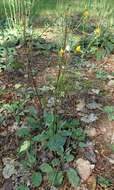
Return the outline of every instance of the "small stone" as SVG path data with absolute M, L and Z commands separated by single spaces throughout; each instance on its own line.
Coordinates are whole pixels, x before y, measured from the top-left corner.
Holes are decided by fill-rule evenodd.
M 108 83 L 109 88 L 110 87 L 114 87 L 114 80 L 110 80 Z
M 98 161 L 96 161 L 96 156 L 94 152 L 94 147 L 92 143 L 93 142 L 87 142 L 85 148 L 85 155 L 88 160 L 93 164 L 94 164 Z
M 81 158 L 80 158 L 76 161 L 76 165 L 77 171 L 79 175 L 82 179 L 82 180 L 86 181 L 89 177 L 91 175 L 92 169 L 91 171 L 91 166 L 90 162 Z
M 7 157 L 6 157 L 2 159 L 3 164 L 5 165 L 9 165 L 14 164 L 14 159 Z
M 51 97 L 48 101 L 48 102 L 47 106 L 51 108 L 52 107 L 54 106 L 55 102 L 55 101 L 54 97 Z
M 14 165 L 10 164 L 9 166 L 9 164 L 5 166 L 3 170 L 3 177 L 6 179 L 10 178 L 14 173 L 15 175 L 15 170 Z
M 82 121 L 89 124 L 90 123 L 91 123 L 97 120 L 99 118 L 95 115 L 97 114 L 92 113 L 91 114 L 83 116 L 82 118 L 81 116 L 81 121 Z
M 91 164 L 91 169 L 92 171 L 95 167 L 95 165 L 93 164 Z
M 88 137 L 95 137 L 97 133 L 95 128 L 90 128 L 84 131 L 86 132 Z
M 101 109 L 102 105 L 98 103 L 97 104 L 94 100 L 93 102 L 87 104 L 86 107 L 91 110 L 100 109 Z

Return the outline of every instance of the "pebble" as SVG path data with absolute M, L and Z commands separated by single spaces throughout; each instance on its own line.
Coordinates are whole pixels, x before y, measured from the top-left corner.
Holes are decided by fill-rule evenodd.
M 97 162 L 95 153 L 94 152 L 94 147 L 92 142 L 87 142 L 85 148 L 85 155 L 88 160 L 93 164 L 95 164 Z
M 108 83 L 109 88 L 110 87 L 114 87 L 114 80 L 110 80 Z
M 95 128 L 88 128 L 90 129 L 86 129 L 85 132 L 86 132 L 88 137 L 95 137 L 97 133 Z
M 89 161 L 87 160 L 85 160 L 81 158 L 80 158 L 76 161 L 76 165 L 77 171 L 82 180 L 85 181 L 88 179 L 91 174 L 92 170 L 91 169 L 91 165 Z

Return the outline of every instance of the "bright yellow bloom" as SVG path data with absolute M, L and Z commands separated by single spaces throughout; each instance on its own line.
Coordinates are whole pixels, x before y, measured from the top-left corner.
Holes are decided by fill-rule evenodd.
M 84 17 L 88 17 L 89 15 L 88 11 L 85 11 L 84 13 Z
M 63 57 L 64 53 L 64 50 L 61 48 L 59 52 L 59 56 L 62 57 Z
M 96 28 L 95 33 L 95 34 L 100 35 L 101 31 L 100 28 Z
M 77 46 L 75 50 L 77 51 L 75 52 L 80 52 L 81 50 L 81 46 L 79 46 L 81 45 Z

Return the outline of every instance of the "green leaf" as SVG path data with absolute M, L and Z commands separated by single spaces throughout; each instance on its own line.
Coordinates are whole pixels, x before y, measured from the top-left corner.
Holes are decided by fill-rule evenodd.
M 102 185 L 100 186 L 106 188 L 110 186 L 110 184 L 108 180 L 102 177 L 98 177 L 98 181 L 97 179 L 99 185 Z
M 57 174 L 56 178 L 55 179 L 54 185 L 56 186 L 60 186 L 62 183 L 63 179 L 63 175 L 62 171 L 59 171 Z
M 44 163 L 40 165 L 40 170 L 45 173 L 49 173 L 53 172 L 53 168 L 47 163 Z
M 29 190 L 29 188 L 28 187 L 24 185 L 20 185 L 16 190 Z
M 63 155 L 64 148 L 63 147 L 59 147 L 58 151 L 57 149 L 57 154 L 62 157 Z
M 114 114 L 109 114 L 108 117 L 109 120 L 112 121 L 114 120 Z
M 48 183 L 53 184 L 54 184 L 55 176 L 56 175 L 54 169 L 52 172 L 48 173 Z
M 83 142 L 80 142 L 79 144 L 80 148 L 83 148 L 87 145 Z
M 53 159 L 52 162 L 53 167 L 57 166 L 59 163 L 59 159 Z
M 44 114 L 45 122 L 46 126 L 50 126 L 53 122 L 54 120 L 54 116 L 53 112 L 49 114 L 46 112 L 44 112 Z
M 80 179 L 78 175 L 77 174 L 77 173 L 74 169 L 70 168 L 71 169 L 67 170 L 67 174 L 69 181 L 73 187 L 76 187 L 78 184 Z
M 33 141 L 38 142 L 42 142 L 46 140 L 48 138 L 46 134 L 42 133 L 44 134 L 36 135 L 33 139 Z
M 17 130 L 16 135 L 20 137 L 24 136 L 28 136 L 30 132 L 30 128 L 21 128 Z
M 32 184 L 37 187 L 41 185 L 42 181 L 42 176 L 40 172 L 37 172 L 33 173 L 33 175 L 31 177 Z
M 53 151 L 57 151 L 61 148 L 59 147 L 63 147 L 66 141 L 66 136 L 62 136 L 61 133 L 59 133 L 57 134 L 51 138 L 50 137 L 49 144 L 48 145 L 50 150 Z
M 37 119 L 35 119 L 31 116 L 32 117 L 28 116 L 30 117 L 27 116 L 24 121 L 30 126 L 28 127 L 34 128 L 38 128 L 39 126 L 37 121 L 35 120 Z
M 66 156 L 66 160 L 68 163 L 74 160 L 74 156 L 71 154 L 67 154 Z
M 104 108 L 104 112 L 109 113 L 110 113 L 114 112 L 114 106 L 105 106 Z
M 27 150 L 30 146 L 30 141 L 26 141 L 28 140 L 24 141 L 20 148 L 20 152 L 19 150 L 20 153 Z
M 28 165 L 33 166 L 35 163 L 36 165 L 36 159 L 34 155 L 32 154 L 34 153 L 28 153 Z
M 23 112 L 28 113 L 29 113 L 29 114 L 37 119 L 37 113 L 34 107 L 32 105 L 31 107 Z

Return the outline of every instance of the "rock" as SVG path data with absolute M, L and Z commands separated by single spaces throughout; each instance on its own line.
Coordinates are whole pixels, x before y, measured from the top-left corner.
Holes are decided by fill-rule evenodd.
M 76 165 L 77 171 L 82 180 L 86 181 L 89 177 L 91 175 L 92 169 L 91 171 L 91 166 L 90 162 L 81 158 L 80 158 L 76 161 Z
M 90 176 L 87 182 L 88 184 L 89 189 L 92 190 L 96 190 L 96 180 L 95 176 Z
M 107 85 L 112 88 L 113 86 L 114 88 L 114 80 L 110 80 Z
M 2 159 L 2 161 L 4 165 L 7 165 L 10 164 L 8 165 L 13 164 L 14 166 L 14 159 L 7 157 L 6 157 Z
M 88 137 L 95 137 L 97 133 L 95 128 L 88 128 L 90 129 L 86 129 L 85 132 L 86 132 Z
M 54 106 L 55 102 L 55 101 L 54 97 L 51 97 L 48 101 L 47 107 L 48 106 L 50 108 Z
M 3 177 L 6 179 L 10 178 L 15 172 L 15 169 L 13 164 L 8 164 L 4 167 L 3 172 Z
M 102 105 L 98 103 L 97 104 L 94 100 L 93 102 L 87 104 L 86 107 L 91 110 L 93 109 L 93 110 L 97 109 L 101 109 Z
M 88 160 L 93 164 L 95 164 L 97 162 L 95 153 L 94 152 L 94 147 L 92 143 L 93 142 L 87 142 L 85 148 L 85 155 Z
M 81 121 L 82 121 L 89 124 L 90 123 L 91 123 L 97 120 L 99 118 L 95 115 L 97 114 L 92 113 L 91 114 L 83 116 L 82 118 L 81 116 Z

